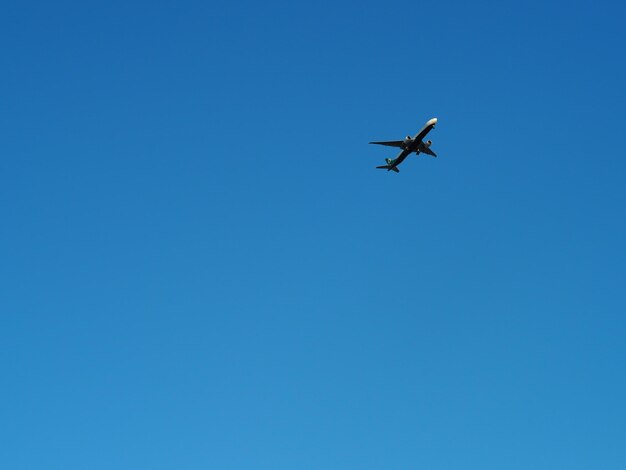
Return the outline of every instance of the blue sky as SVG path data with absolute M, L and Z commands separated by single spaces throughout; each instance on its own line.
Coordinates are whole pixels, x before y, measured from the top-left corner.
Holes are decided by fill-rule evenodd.
M 0 284 L 0 467 L 19 469 L 295 469 L 529 469 L 623 469 L 626 464 L 626 297 L 626 189 L 624 7 L 617 2 L 144 2 L 20 2 L 1 6 L 0 143 Z M 395 150 L 367 145 L 369 140 L 394 140 L 415 132 L 432 116 L 440 119 L 430 137 L 439 158 L 409 157 L 398 175 L 374 169 Z

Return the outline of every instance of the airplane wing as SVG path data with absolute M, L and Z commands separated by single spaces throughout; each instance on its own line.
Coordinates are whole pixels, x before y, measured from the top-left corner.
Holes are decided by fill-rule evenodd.
M 435 157 L 437 157 L 437 154 L 428 147 L 426 147 L 420 150 L 421 152 L 429 155 Z
M 373 142 L 369 142 L 369 144 L 374 144 L 388 146 L 402 148 L 404 147 L 404 141 L 400 140 L 401 141 L 389 141 Z
M 422 141 L 425 136 L 432 130 L 437 122 L 437 118 L 433 118 L 428 121 L 422 130 L 417 134 L 416 135 L 414 139 L 418 141 Z

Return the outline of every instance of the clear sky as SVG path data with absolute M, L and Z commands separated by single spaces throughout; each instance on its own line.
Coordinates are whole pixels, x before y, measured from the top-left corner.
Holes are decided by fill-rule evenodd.
M 0 9 L 0 467 L 14 470 L 206 469 L 626 469 L 626 139 L 626 6 L 618 1 L 409 2 L 405 1 L 107 2 L 4 2 Z M 367 144 L 371 140 L 396 140 L 418 131 L 431 116 L 440 120 L 429 136 L 439 157 L 409 157 L 398 175 L 374 169 L 396 150 Z

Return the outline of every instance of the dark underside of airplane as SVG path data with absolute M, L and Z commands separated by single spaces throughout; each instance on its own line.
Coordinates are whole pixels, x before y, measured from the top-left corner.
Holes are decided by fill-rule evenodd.
M 376 168 L 399 173 L 398 165 L 404 161 L 410 154 L 414 153 L 417 155 L 424 153 L 437 158 L 436 154 L 431 148 L 432 141 L 429 140 L 424 143 L 423 139 L 435 126 L 437 122 L 437 117 L 429 120 L 426 124 L 414 137 L 408 136 L 403 140 L 395 141 L 388 141 L 370 142 L 370 144 L 375 144 L 400 148 L 401 150 L 397 157 L 394 159 L 385 158 L 386 165 L 378 166 Z

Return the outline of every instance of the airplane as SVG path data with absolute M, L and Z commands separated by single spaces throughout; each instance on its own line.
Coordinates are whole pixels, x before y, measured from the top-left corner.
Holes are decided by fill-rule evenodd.
M 387 164 L 382 166 L 377 166 L 376 168 L 399 173 L 397 166 L 405 160 L 414 151 L 418 156 L 421 152 L 436 157 L 438 156 L 430 148 L 432 141 L 430 140 L 423 142 L 424 137 L 434 128 L 437 122 L 437 118 L 431 118 L 425 125 L 414 137 L 408 136 L 403 140 L 395 141 L 368 142 L 374 144 L 401 148 L 402 150 L 395 159 L 385 158 Z

